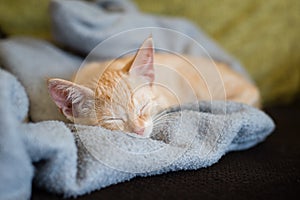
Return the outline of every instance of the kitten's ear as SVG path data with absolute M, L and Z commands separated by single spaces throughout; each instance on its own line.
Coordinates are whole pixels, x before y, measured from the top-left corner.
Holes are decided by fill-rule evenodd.
M 72 82 L 61 79 L 49 79 L 48 82 L 48 90 L 53 100 L 58 107 L 66 117 L 72 121 L 73 121 L 74 117 L 83 117 L 82 114 L 83 114 L 88 111 L 86 110 L 93 109 L 93 104 L 92 102 L 94 98 L 94 92 L 90 89 L 86 87 L 82 86 L 79 85 Z M 87 117 L 89 116 L 84 116 Z
M 146 81 L 153 82 L 155 77 L 154 74 L 154 68 L 153 64 L 154 60 L 154 50 L 152 37 L 151 36 L 145 40 L 137 52 L 133 60 L 124 67 L 124 70 L 128 72 L 130 76 L 131 75 L 144 78 Z

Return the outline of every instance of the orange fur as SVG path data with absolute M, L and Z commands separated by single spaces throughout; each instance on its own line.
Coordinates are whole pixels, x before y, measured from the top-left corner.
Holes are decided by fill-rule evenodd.
M 128 132 L 133 132 L 145 136 L 149 136 L 152 130 L 153 123 L 153 116 L 163 109 L 174 105 L 201 100 L 231 100 L 259 107 L 260 103 L 260 95 L 258 89 L 251 83 L 222 63 L 215 63 L 205 58 L 171 54 L 153 54 L 152 39 L 148 38 L 135 56 L 129 56 L 111 61 L 96 63 L 90 63 L 78 71 L 70 86 L 74 84 L 81 90 L 78 94 L 94 100 L 93 106 L 84 102 L 80 105 L 76 105 L 76 110 L 72 110 L 79 116 L 75 117 L 69 116 L 68 112 L 64 113 L 71 121 L 89 125 L 99 125 L 112 130 L 122 130 Z M 54 84 L 53 80 L 57 81 L 60 79 L 49 79 L 49 90 L 52 97 L 61 110 L 65 106 L 57 96 L 63 95 L 66 90 L 59 92 L 57 88 L 61 84 L 68 84 L 62 79 L 60 83 Z M 81 108 L 89 109 L 95 114 L 90 114 L 80 115 Z M 153 77 L 153 69 L 155 73 L 155 81 L 152 81 Z M 93 97 L 90 97 L 90 91 L 93 91 Z

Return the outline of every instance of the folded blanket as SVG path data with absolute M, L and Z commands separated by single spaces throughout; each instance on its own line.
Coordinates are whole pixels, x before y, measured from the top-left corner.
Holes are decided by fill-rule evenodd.
M 54 119 L 63 121 L 66 119 L 59 112 L 56 106 L 49 97 L 46 85 L 46 79 L 52 77 L 58 77 L 66 79 L 69 79 L 72 75 L 79 67 L 81 63 L 80 59 L 64 52 L 46 42 L 29 38 L 13 38 L 1 41 L 0 46 L 0 55 L 1 65 L 6 69 L 18 77 L 18 78 L 25 87 L 25 88 L 30 100 L 30 108 L 29 115 L 32 121 L 40 121 Z
M 210 55 L 213 59 L 226 63 L 238 72 L 249 78 L 247 73 L 237 60 L 233 58 L 220 47 L 201 30 L 189 21 L 181 18 L 172 18 L 149 15 L 139 12 L 130 1 L 118 0 L 98 0 L 94 2 L 89 2 L 74 0 L 69 1 L 59 0 L 52 0 L 50 6 L 54 37 L 58 42 L 85 55 L 90 54 L 97 58 L 116 58 L 123 54 L 129 50 L 137 49 L 143 40 L 148 37 L 151 32 L 155 40 L 155 47 L 158 47 L 157 41 L 159 41 L 159 48 L 178 53 L 184 53 L 198 56 L 202 55 L 206 56 Z M 94 49 L 100 42 L 104 42 L 103 47 Z M 105 42 L 108 38 L 110 39 L 107 46 Z
M 69 196 L 76 196 L 139 176 L 147 176 L 164 173 L 171 171 L 196 169 L 209 166 L 217 162 L 221 156 L 230 151 L 246 149 L 264 140 L 274 130 L 274 123 L 266 114 L 261 111 L 246 105 L 230 102 L 202 102 L 171 108 L 166 111 L 167 115 L 162 122 L 154 128 L 151 138 L 139 138 L 117 131 L 110 131 L 100 127 L 94 127 L 66 124 L 47 94 L 45 78 L 50 77 L 58 77 L 68 79 L 79 67 L 82 59 L 69 54 L 44 41 L 27 38 L 11 38 L 0 41 L 0 65 L 8 71 L 0 70 L 0 123 L 1 127 L 0 136 L 0 199 L 22 199 L 30 197 L 33 168 L 31 162 L 35 164 L 34 182 L 49 191 Z M 77 18 L 73 15 L 72 20 L 80 18 L 81 13 L 88 13 L 86 9 L 96 6 L 90 13 L 94 15 L 104 9 L 111 10 L 103 14 L 107 23 L 116 16 L 120 19 L 119 14 L 114 15 L 113 12 L 119 12 L 118 5 L 129 5 L 125 3 L 106 4 L 103 9 L 103 2 L 99 4 L 85 3 L 78 1 L 55 1 L 52 7 L 54 13 L 59 12 L 63 5 L 68 4 L 64 9 L 79 10 Z M 91 37 L 96 33 L 84 35 L 79 35 L 78 41 L 73 41 L 75 50 L 86 42 L 83 38 L 94 41 Z M 182 37 L 170 37 L 166 39 L 165 47 L 171 48 L 173 43 L 183 41 Z M 122 48 L 132 49 L 133 38 L 123 41 Z M 66 18 L 61 18 L 61 23 L 75 24 L 78 22 L 71 22 Z M 98 53 L 93 54 L 100 57 L 106 57 L 108 52 Z M 130 4 L 128 9 L 123 8 L 123 14 L 135 8 Z M 25 123 L 29 108 L 29 119 L 35 123 Z M 88 33 L 96 27 L 90 26 L 91 30 L 87 26 L 84 33 Z M 117 49 L 120 45 L 107 50 L 114 56 L 113 49 Z M 142 13 L 135 12 L 135 18 L 143 17 Z M 102 30 L 104 35 L 107 31 L 98 26 L 99 36 Z M 65 29 L 71 36 L 77 31 Z M 221 50 L 218 58 L 227 57 Z M 56 38 L 63 37 L 62 33 L 56 32 Z M 156 23 L 162 23 L 163 19 L 155 18 Z M 187 52 L 198 52 L 193 50 L 186 48 Z M 153 20 L 152 16 L 147 16 L 147 20 Z M 80 31 L 85 28 L 76 26 Z M 183 42 L 188 47 L 192 44 Z M 186 51 L 182 48 L 178 53 Z M 82 52 L 88 50 L 82 47 Z
M 0 119 L 1 127 L 7 127 L 1 130 L 1 147 L 7 150 L 1 152 L 1 161 L 0 166 L 1 180 L 0 195 L 1 199 L 17 199 L 30 196 L 31 179 L 33 170 L 30 162 L 36 162 L 35 184 L 52 192 L 60 193 L 66 196 L 76 196 L 139 176 L 146 176 L 164 173 L 171 171 L 196 169 L 209 166 L 217 162 L 227 151 L 246 149 L 262 141 L 273 130 L 274 125 L 271 119 L 261 111 L 246 105 L 230 102 L 204 102 L 169 109 L 167 120 L 160 126 L 155 128 L 152 138 L 144 139 L 135 137 L 116 131 L 111 131 L 98 127 L 67 125 L 58 121 L 47 121 L 36 123 L 21 123 L 20 117 L 24 118 L 24 111 L 22 115 L 12 112 L 14 104 L 26 111 L 26 96 L 23 89 L 13 76 L 2 70 L 0 72 L 1 97 L 0 112 L 8 116 Z M 12 102 L 10 98 L 18 98 L 21 93 L 22 101 Z M 13 89 L 17 89 L 18 93 L 9 94 Z
M 29 156 L 25 150 L 25 145 L 23 144 L 19 130 L 19 124 L 26 118 L 28 109 L 28 98 L 23 88 L 13 75 L 0 69 L 0 145 L 0 199 L 18 199 L 22 198 L 26 199 L 30 197 L 31 185 L 31 181 L 33 174 L 33 168 Z

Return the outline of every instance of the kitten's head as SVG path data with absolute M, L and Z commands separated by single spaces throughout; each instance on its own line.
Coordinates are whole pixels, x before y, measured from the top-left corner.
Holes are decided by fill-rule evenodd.
M 48 79 L 48 85 L 49 93 L 57 106 L 66 117 L 73 122 L 88 125 L 98 125 L 113 130 L 121 130 L 127 132 L 132 132 L 144 136 L 149 136 L 152 130 L 152 118 L 154 105 L 152 89 L 152 84 L 154 80 L 153 53 L 154 54 L 152 38 L 150 36 L 142 45 L 132 60 L 126 64 L 123 68 L 119 70 L 107 69 L 98 80 L 97 88 L 93 91 L 89 88 L 76 84 L 72 82 L 60 79 Z

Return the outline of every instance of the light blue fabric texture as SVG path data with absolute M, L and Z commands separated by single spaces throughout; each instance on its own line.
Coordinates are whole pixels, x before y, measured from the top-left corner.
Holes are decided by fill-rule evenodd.
M 176 18 L 156 16 L 139 12 L 137 8 L 129 1 L 119 0 L 100 0 L 93 2 L 89 2 L 74 0 L 67 1 L 63 0 L 53 0 L 50 5 L 51 18 L 53 26 L 53 30 L 54 38 L 60 43 L 85 55 L 89 54 L 97 58 L 105 59 L 109 58 L 114 59 L 118 57 L 130 49 L 134 49 L 138 48 L 143 40 L 152 34 L 156 45 L 163 49 L 169 50 L 178 53 L 182 53 L 199 56 L 209 54 L 213 59 L 226 63 L 238 72 L 249 78 L 249 76 L 239 62 L 227 53 L 198 27 L 189 21 L 182 18 Z M 112 37 L 114 38 L 114 43 L 109 43 L 107 47 L 93 49 L 102 42 L 103 42 Z M 156 28 L 170 29 L 179 32 L 178 34 L 170 34 L 170 31 L 161 31 Z M 123 32 L 133 31 L 136 30 L 133 34 L 126 34 L 122 37 Z M 195 42 L 201 45 L 205 50 L 198 47 Z M 193 40 L 185 38 L 182 34 L 192 38 Z M 147 27 L 149 29 L 140 30 Z M 117 34 L 119 37 L 113 37 Z M 160 42 L 158 46 L 156 42 Z
M 170 109 L 163 123 L 154 129 L 152 138 L 144 139 L 138 138 L 119 132 L 114 132 L 98 127 L 79 126 L 75 127 L 59 121 L 45 121 L 33 123 L 24 123 L 21 119 L 25 118 L 28 107 L 28 101 L 24 90 L 13 76 L 1 69 L 0 77 L 1 93 L 1 150 L 0 155 L 1 161 L 0 165 L 1 171 L 7 178 L 1 180 L 1 186 L 7 186 L 1 189 L 1 199 L 16 199 L 30 194 L 31 182 L 33 168 L 31 162 L 36 163 L 35 184 L 52 192 L 72 196 L 82 195 L 95 190 L 139 176 L 146 176 L 165 173 L 170 171 L 196 169 L 209 166 L 215 163 L 228 151 L 241 150 L 251 147 L 264 140 L 274 130 L 274 124 L 270 117 L 261 111 L 246 105 L 230 102 L 202 102 L 183 106 L 181 111 L 177 108 Z M 9 195 L 20 195 L 15 198 L 8 198 Z M 20 193 L 16 193 L 16 188 L 20 189 Z M 8 179 L 12 184 L 7 184 Z M 17 107 L 19 112 L 15 113 Z M 19 175 L 15 177 L 17 171 Z M 49 58 L 53 55 L 48 54 Z
M 31 183 L 33 175 L 33 168 L 28 154 L 25 149 L 25 146 L 21 138 L 22 134 L 20 127 L 20 125 L 27 115 L 28 109 L 28 99 L 23 87 L 16 79 L 13 75 L 1 69 L 0 70 L 0 142 L 0 199 L 6 200 L 21 199 L 26 199 L 30 197 L 31 191 Z

